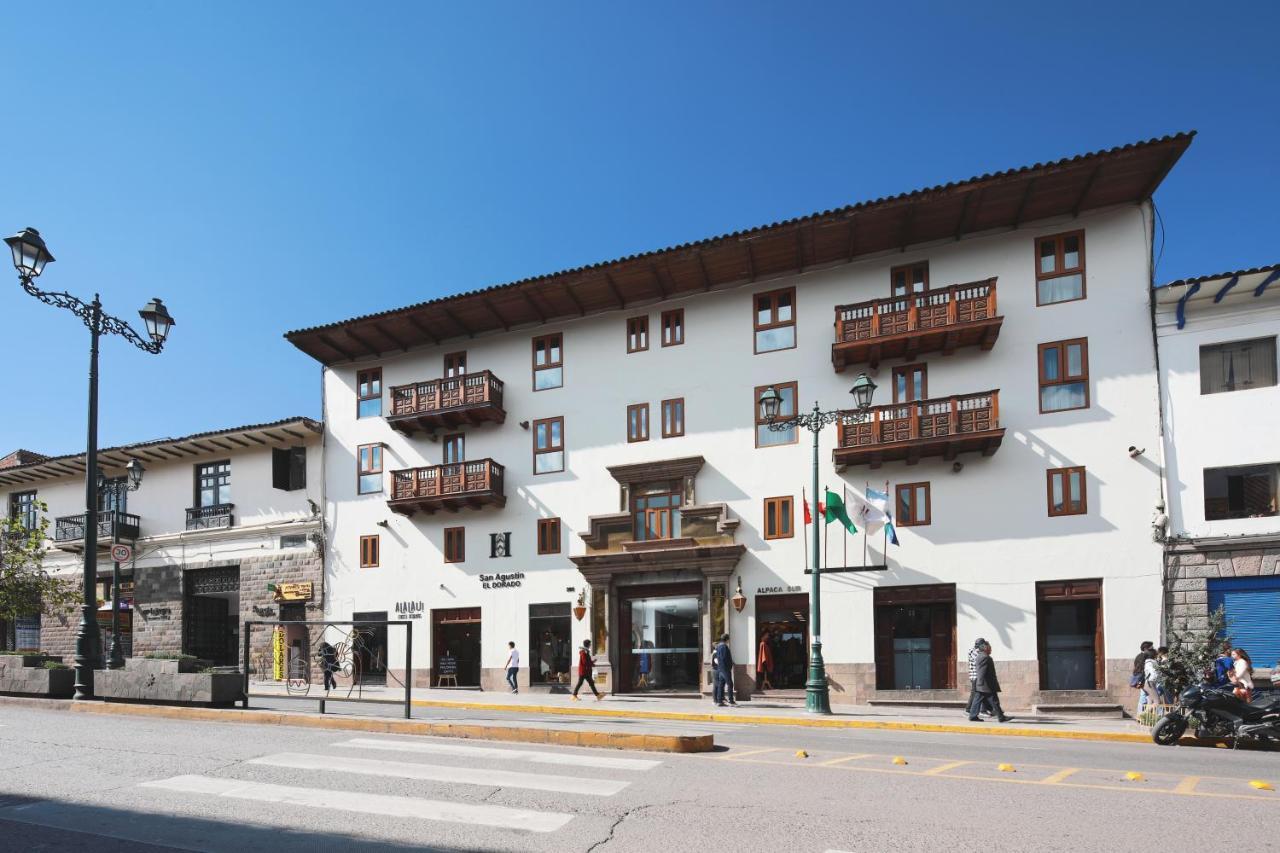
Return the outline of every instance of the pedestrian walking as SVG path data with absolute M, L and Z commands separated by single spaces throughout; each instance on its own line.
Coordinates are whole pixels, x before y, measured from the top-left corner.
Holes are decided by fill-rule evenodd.
M 1153 651 L 1144 664 L 1144 673 L 1143 690 L 1147 698 L 1147 704 L 1153 707 L 1162 704 L 1161 688 L 1159 684 L 1161 678 L 1159 669 L 1160 651 Z M 1163 650 L 1167 653 L 1167 649 Z
M 773 689 L 770 679 L 773 668 L 773 652 L 770 643 L 769 631 L 762 632 L 758 648 L 756 669 L 757 673 L 756 688 L 761 691 Z
M 1231 683 L 1231 675 L 1234 665 L 1232 653 L 1234 648 L 1228 639 L 1224 644 L 1219 656 L 1215 659 L 1210 682 L 1212 686 L 1222 688 L 1229 687 Z
M 729 705 L 737 706 L 733 678 L 733 668 L 734 664 L 732 654 L 728 644 L 729 637 L 727 633 L 721 636 L 720 641 L 714 649 L 712 659 L 714 674 L 713 698 L 717 706 L 724 706 L 727 700 Z
M 987 644 L 985 638 L 978 638 L 968 653 L 968 659 L 969 681 L 971 689 L 969 700 L 966 707 L 966 716 L 973 718 L 984 712 L 989 716 L 994 714 L 989 702 L 985 699 L 984 695 L 978 692 L 976 688 L 977 668 L 977 658 Z
M 997 717 L 998 721 L 1004 723 L 1014 718 L 1004 714 L 999 701 L 998 695 L 1001 690 L 991 654 L 991 648 L 990 644 L 985 644 L 976 659 L 976 671 L 975 686 L 978 692 L 986 698 Z M 979 721 L 975 713 L 969 717 L 970 721 Z
M 328 691 L 337 687 L 336 680 L 334 673 L 338 667 L 336 648 L 326 641 L 322 641 L 319 648 L 320 658 L 324 681 L 324 690 Z
M 1134 660 L 1131 672 L 1130 687 L 1139 690 L 1138 694 L 1136 716 L 1140 716 L 1147 701 L 1147 695 L 1144 688 L 1146 664 L 1147 660 L 1153 656 L 1154 643 L 1150 641 L 1143 641 L 1140 646 L 1140 650 Z
M 510 692 L 514 694 L 518 694 L 518 684 L 517 677 L 520 664 L 520 654 L 514 641 L 509 641 L 508 645 L 509 649 L 509 655 L 506 664 L 506 678 L 510 688 Z
M 603 698 L 595 686 L 593 674 L 594 663 L 591 653 L 591 642 L 588 638 L 583 643 L 579 651 L 578 664 L 579 678 L 571 696 L 572 700 L 579 701 L 578 692 L 585 682 L 599 702 Z

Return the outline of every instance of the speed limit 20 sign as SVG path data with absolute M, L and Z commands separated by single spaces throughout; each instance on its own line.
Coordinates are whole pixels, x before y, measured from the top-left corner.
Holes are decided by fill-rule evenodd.
M 120 563 L 128 562 L 133 556 L 132 548 L 126 544 L 114 544 L 111 549 L 110 554 L 113 561 Z

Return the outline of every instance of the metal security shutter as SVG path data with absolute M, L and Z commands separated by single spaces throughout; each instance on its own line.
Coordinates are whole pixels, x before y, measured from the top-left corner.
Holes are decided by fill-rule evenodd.
M 1280 576 L 1210 579 L 1208 583 L 1208 595 L 1210 612 L 1224 606 L 1227 622 L 1227 631 L 1234 644 L 1248 652 L 1256 667 L 1272 667 L 1280 658 Z

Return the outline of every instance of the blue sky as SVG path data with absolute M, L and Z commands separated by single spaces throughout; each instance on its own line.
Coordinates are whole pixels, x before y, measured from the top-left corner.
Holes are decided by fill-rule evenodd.
M 319 412 L 319 367 L 281 339 L 284 331 L 751 226 L 838 205 L 1188 129 L 1201 134 L 1156 196 L 1167 234 L 1157 277 L 1163 280 L 1280 261 L 1279 66 L 1275 60 L 1276 5 L 1151 4 L 970 4 L 740 3 L 233 3 L 38 4 L 8 21 L 0 68 L 8 88 L 0 230 L 39 227 L 57 258 L 40 283 L 87 297 L 100 290 L 107 310 L 130 319 L 151 295 L 163 297 L 179 323 L 164 354 L 155 358 L 112 338 L 103 347 L 101 437 L 104 446 Z M 75 318 L 24 295 L 12 274 L 0 272 L 5 367 L 0 372 L 0 454 L 18 446 L 51 454 L 83 450 L 87 335 Z

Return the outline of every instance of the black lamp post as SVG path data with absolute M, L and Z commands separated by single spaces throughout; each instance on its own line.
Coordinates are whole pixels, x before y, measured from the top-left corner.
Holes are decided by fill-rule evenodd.
M 760 412 L 771 430 L 779 431 L 801 427 L 812 432 L 812 492 L 817 504 L 819 483 L 819 433 L 824 426 L 838 420 L 848 423 L 858 423 L 867 420 L 876 385 L 866 374 L 861 373 L 850 390 L 855 399 L 856 410 L 822 412 L 817 402 L 811 412 L 803 415 L 794 413 L 780 417 L 783 399 L 774 387 L 768 387 L 759 400 Z M 812 537 L 812 572 L 809 595 L 811 650 L 806 690 L 806 710 L 812 713 L 831 714 L 829 691 L 821 647 L 820 557 L 819 519 L 814 517 Z
M 83 321 L 91 335 L 89 381 L 86 468 L 86 502 L 84 548 L 83 604 L 80 624 L 76 636 L 75 673 L 75 699 L 94 699 L 94 670 L 101 662 L 101 640 L 96 618 L 96 591 L 98 512 L 97 420 L 98 414 L 98 362 L 99 338 L 104 334 L 117 334 L 143 350 L 155 354 L 160 352 L 174 322 L 160 299 L 153 299 L 139 313 L 144 321 L 149 340 L 142 337 L 124 321 L 103 313 L 98 294 L 90 304 L 66 292 L 45 292 L 36 287 L 34 281 L 54 259 L 37 230 L 29 228 L 4 240 L 11 248 L 14 264 L 24 290 L 44 303 L 69 310 Z
M 112 544 L 117 544 L 120 519 L 120 510 L 124 495 L 139 488 L 145 471 L 144 465 L 136 457 L 126 464 L 127 479 L 108 479 L 99 471 L 97 477 L 100 496 L 110 495 L 112 499 L 108 503 L 111 516 Z M 113 557 L 112 592 L 112 636 L 107 665 L 108 669 L 120 669 L 124 667 L 124 661 L 120 630 L 120 562 Z

